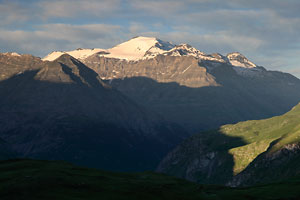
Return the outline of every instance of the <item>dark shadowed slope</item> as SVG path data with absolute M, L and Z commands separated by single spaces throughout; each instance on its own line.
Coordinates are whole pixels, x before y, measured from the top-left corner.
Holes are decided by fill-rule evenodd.
M 268 119 L 241 122 L 233 125 L 227 125 L 223 126 L 217 131 L 204 132 L 196 135 L 186 140 L 172 151 L 168 155 L 160 164 L 158 171 L 166 173 L 202 183 L 220 183 L 234 186 L 241 185 L 250 185 L 258 183 L 266 183 L 291 177 L 299 174 L 300 170 L 300 148 L 299 144 L 300 138 L 300 103 L 286 114 Z
M 254 119 L 262 119 L 282 114 L 288 111 L 300 101 L 300 80 L 290 74 L 279 72 L 268 71 L 261 67 L 257 67 L 253 69 L 247 69 L 235 67 L 227 63 L 223 63 L 198 59 L 191 56 L 177 56 L 159 55 L 154 58 L 130 62 L 118 59 L 101 57 L 97 54 L 84 59 L 85 64 L 93 69 L 104 79 L 111 85 L 123 93 L 137 102 L 161 114 L 169 121 L 180 123 L 192 133 L 195 133 L 201 130 L 213 129 L 225 124 Z
M 17 154 L 14 152 L 9 144 L 0 138 L 0 160 L 12 159 L 13 158 L 17 157 Z
M 65 54 L 53 62 L 44 62 L 33 57 L 31 62 L 37 62 L 33 68 L 25 67 L 14 60 L 19 58 L 8 57 L 0 67 L 1 72 L 12 66 L 16 67 L 17 74 L 9 76 L 0 83 L 0 136 L 10 144 L 14 150 L 23 156 L 35 158 L 66 160 L 83 165 L 114 170 L 136 170 L 153 169 L 164 155 L 186 135 L 179 127 L 175 129 L 158 116 L 137 105 L 119 92 L 111 88 L 102 82 L 96 73 L 77 60 Z

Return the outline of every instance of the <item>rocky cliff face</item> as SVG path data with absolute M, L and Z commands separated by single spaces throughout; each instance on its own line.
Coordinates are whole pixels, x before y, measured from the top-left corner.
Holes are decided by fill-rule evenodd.
M 101 57 L 97 55 L 94 55 L 84 60 L 84 63 L 98 73 L 100 77 L 104 80 L 109 80 L 130 78 L 137 77 L 146 77 L 154 80 L 160 83 L 167 83 L 176 82 L 181 86 L 185 86 L 193 88 L 197 88 L 207 86 L 218 86 L 214 76 L 208 73 L 206 68 L 199 65 L 198 61 L 195 57 L 189 56 L 185 57 L 175 56 L 157 56 L 152 59 L 143 60 L 136 62 L 130 62 L 123 60 Z
M 165 157 L 158 166 L 157 171 L 177 176 L 195 182 L 206 184 L 225 184 L 232 179 L 233 175 L 233 169 L 234 161 L 231 155 L 227 153 L 230 149 L 244 144 L 242 140 L 238 138 L 232 138 L 216 133 L 211 132 L 207 132 L 200 135 L 196 135 L 186 140 L 180 145 L 178 146 Z
M 293 143 L 285 145 L 278 150 L 274 152 L 266 152 L 257 157 L 247 168 L 236 176 L 234 176 L 232 180 L 228 181 L 227 185 L 232 186 L 247 186 L 259 183 L 268 183 L 280 180 L 289 179 L 287 178 L 293 177 L 300 174 L 300 164 L 299 166 L 300 158 L 300 143 Z
M 95 72 L 79 61 L 68 55 L 64 55 L 52 62 L 45 62 L 32 56 L 2 57 L 0 68 L 0 74 L 6 74 L 0 84 L 0 136 L 12 146 L 13 150 L 23 156 L 42 159 L 52 159 L 67 160 L 79 164 L 113 170 L 138 170 L 153 169 L 166 152 L 186 135 L 178 126 L 176 130 L 172 124 L 165 122 L 163 118 L 135 103 L 127 97 L 103 82 Z
M 298 103 L 300 96 L 300 80 L 286 73 L 268 71 L 261 67 L 243 68 L 245 67 L 235 67 L 226 63 L 200 59 L 192 56 L 181 56 L 159 55 L 154 58 L 137 61 L 128 61 L 94 55 L 84 60 L 84 63 L 100 75 L 99 76 L 109 84 L 137 102 L 163 115 L 167 120 L 182 124 L 189 132 L 194 133 L 203 130 L 212 129 L 227 123 L 234 123 L 240 121 L 252 119 L 260 119 L 282 114 Z
M 17 74 L 21 74 L 26 71 L 28 70 L 32 70 L 39 69 L 44 65 L 42 64 L 41 63 L 41 59 L 33 56 L 31 55 L 21 55 L 14 53 L 0 53 L 0 67 L 1 65 L 0 72 L 0 81 L 5 80 Z
M 300 104 L 284 115 L 264 120 L 258 120 L 242 122 L 234 125 L 229 125 L 223 126 L 218 130 L 197 134 L 186 140 L 167 155 L 162 161 L 157 169 L 157 171 L 173 175 L 200 183 L 221 184 L 232 186 L 247 186 L 260 183 L 265 183 L 289 178 L 300 174 L 300 148 L 299 143 L 300 131 Z

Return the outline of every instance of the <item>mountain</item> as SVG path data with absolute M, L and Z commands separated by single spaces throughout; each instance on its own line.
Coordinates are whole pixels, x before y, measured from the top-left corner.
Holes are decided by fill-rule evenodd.
M 171 122 L 180 124 L 191 133 L 213 129 L 225 124 L 254 119 L 262 119 L 283 114 L 288 111 L 300 101 L 300 80 L 290 74 L 267 70 L 263 67 L 256 65 L 239 52 L 230 53 L 225 56 L 217 53 L 207 54 L 187 44 L 176 45 L 151 37 L 136 37 L 128 41 L 106 50 L 101 50 L 87 57 L 79 54 L 82 50 L 75 50 L 77 57 L 87 66 L 95 71 L 108 84 L 117 89 L 130 98 L 149 109 L 158 113 Z
M 103 49 L 86 49 L 78 48 L 78 49 L 71 51 L 65 51 L 67 52 L 59 51 L 55 51 L 51 53 L 44 58 L 42 59 L 45 61 L 53 61 L 58 58 L 64 54 L 67 54 L 77 59 L 84 59 L 96 53 L 105 52 L 107 51 Z
M 0 160 L 4 160 L 16 158 L 17 156 L 17 154 L 13 151 L 11 147 L 7 142 L 0 138 Z
M 53 52 L 46 56 L 43 60 L 48 61 L 52 61 L 60 56 L 65 53 L 70 55 L 78 59 L 83 60 L 89 56 L 96 54 L 102 57 L 115 58 L 130 61 L 134 61 L 142 59 L 150 58 L 154 57 L 171 49 L 175 46 L 170 43 L 162 41 L 158 39 L 151 37 L 135 37 L 130 40 L 120 44 L 112 48 L 106 50 L 104 49 L 82 49 L 80 48 L 76 50 L 64 52 L 58 51 Z
M 290 111 L 284 115 L 262 120 L 255 120 L 242 122 L 232 125 L 225 125 L 214 131 L 204 132 L 195 135 L 185 141 L 166 156 L 160 164 L 157 171 L 165 173 L 201 183 L 218 184 L 224 184 L 232 186 L 246 186 L 260 183 L 266 183 L 285 179 L 299 175 L 300 169 L 300 103 Z
M 28 55 L 13 56 L 15 55 L 0 54 L 0 72 L 2 76 L 0 84 L 0 137 L 8 143 L 20 156 L 33 158 L 67 160 L 82 165 L 107 169 L 124 171 L 154 169 L 162 157 L 176 144 L 186 136 L 185 132 L 179 127 L 167 122 L 161 117 L 137 104 L 110 86 L 104 83 L 95 72 L 87 67 L 82 63 L 69 55 L 64 54 L 55 60 L 50 62 Z
M 254 119 L 263 119 L 282 114 L 288 111 L 300 101 L 300 80 L 287 73 L 267 70 L 263 67 L 256 65 L 239 52 L 229 53 L 225 56 L 217 53 L 207 54 L 187 44 L 175 45 L 155 38 L 137 37 L 109 49 L 100 51 L 80 60 L 87 66 L 95 71 L 101 79 L 141 105 L 160 114 L 169 122 L 181 124 L 190 134 L 205 130 L 214 129 L 225 124 Z
M 255 64 L 250 61 L 243 55 L 238 52 L 233 52 L 235 53 L 231 53 L 226 56 L 229 62 L 232 66 L 246 68 L 253 68 L 251 69 L 258 67 Z
M 206 200 L 238 200 L 242 199 L 261 200 L 282 200 L 299 199 L 300 195 L 299 181 L 299 177 L 283 181 L 270 184 L 244 188 L 231 188 L 219 186 L 197 184 L 173 177 L 151 172 L 129 173 L 119 173 L 78 167 L 65 162 L 53 161 L 27 160 L 0 161 L 0 195 L 2 200 L 17 200 L 24 199 L 36 200 L 41 199 L 45 200 L 60 199 L 68 200 L 83 199 L 112 199 L 125 200 L 129 199 L 134 200 L 146 199 L 167 200 L 178 200 L 182 199 L 191 200 L 201 199 Z
M 12 52 L 13 53 L 0 53 L 0 80 L 1 81 L 8 79 L 18 74 L 19 75 L 28 70 L 36 70 L 41 68 L 41 60 L 38 58 L 31 55 L 26 54 L 24 55 L 20 55 L 16 53 Z

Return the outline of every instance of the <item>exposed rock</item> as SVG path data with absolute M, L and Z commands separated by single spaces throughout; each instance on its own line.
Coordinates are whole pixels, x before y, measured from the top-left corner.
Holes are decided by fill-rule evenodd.
M 300 103 L 289 112 L 283 115 L 263 120 L 257 120 L 241 122 L 233 125 L 226 125 L 219 128 L 218 130 L 197 134 L 186 140 L 167 155 L 162 161 L 156 171 L 165 173 L 201 183 L 218 184 L 222 184 L 230 186 L 246 186 L 284 180 L 300 174 L 300 146 L 299 142 L 300 132 Z
M 108 80 L 129 78 L 136 77 L 145 77 L 150 78 L 160 83 L 167 83 L 174 82 L 179 83 L 179 85 L 197 88 L 205 86 L 219 86 L 216 82 L 214 77 L 207 72 L 206 68 L 199 65 L 197 59 L 193 57 L 184 57 L 162 56 L 158 56 L 152 59 L 144 60 L 137 62 L 128 62 L 123 60 L 106 58 L 94 55 L 84 60 L 84 63 L 91 68 L 96 71 L 103 80 Z

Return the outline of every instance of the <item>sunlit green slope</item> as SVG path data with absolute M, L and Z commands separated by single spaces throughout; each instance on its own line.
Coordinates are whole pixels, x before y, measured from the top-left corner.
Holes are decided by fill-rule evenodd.
M 226 125 L 221 127 L 220 131 L 224 134 L 231 137 L 237 137 L 241 138 L 245 143 L 245 145 L 230 149 L 229 153 L 233 155 L 235 163 L 234 168 L 234 173 L 236 174 L 240 172 L 246 168 L 257 156 L 264 152 L 268 150 L 268 153 L 272 153 L 278 150 L 288 144 L 292 144 L 300 142 L 300 105 L 298 105 L 289 112 L 281 116 L 274 117 L 269 119 L 261 120 L 256 120 L 243 122 L 233 125 Z
M 158 171 L 184 178 L 201 183 L 215 183 L 231 185 L 246 185 L 263 182 L 271 181 L 292 176 L 300 172 L 300 147 L 299 143 L 300 139 L 300 103 L 286 114 L 263 120 L 254 120 L 242 122 L 232 125 L 225 125 L 214 131 L 204 132 L 196 135 L 186 140 L 165 157 L 158 167 Z M 272 174 L 269 170 L 272 169 Z

